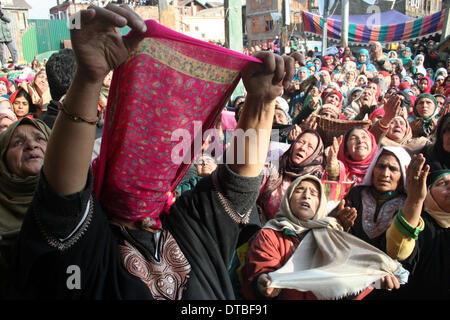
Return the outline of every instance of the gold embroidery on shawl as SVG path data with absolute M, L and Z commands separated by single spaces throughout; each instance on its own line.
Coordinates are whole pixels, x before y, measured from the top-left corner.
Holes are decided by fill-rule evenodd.
M 210 64 L 208 64 L 187 56 L 169 47 L 159 40 L 150 38 L 146 38 L 141 41 L 137 49 L 132 52 L 127 62 L 128 63 L 140 54 L 147 54 L 163 64 L 168 66 L 173 69 L 186 75 L 199 79 L 219 84 L 230 84 L 235 80 L 239 73 L 239 70 L 233 70 Z

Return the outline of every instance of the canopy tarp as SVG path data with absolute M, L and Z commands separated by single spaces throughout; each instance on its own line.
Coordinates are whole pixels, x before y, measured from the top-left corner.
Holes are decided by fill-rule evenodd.
M 445 9 L 431 15 L 408 21 L 394 24 L 378 25 L 349 23 L 348 34 L 348 41 L 353 43 L 364 44 L 368 45 L 371 42 L 378 41 L 382 43 L 404 42 L 417 39 L 428 37 L 436 34 L 441 33 L 445 17 Z M 306 35 L 322 35 L 323 17 L 304 11 L 303 12 L 304 31 Z M 341 21 L 336 19 L 328 18 L 327 23 L 327 31 L 328 39 L 339 41 L 341 40 Z M 384 22 L 389 21 L 381 17 L 380 21 Z
M 405 15 L 398 11 L 394 10 L 379 13 L 379 21 L 386 25 L 404 23 L 415 19 L 406 15 Z M 374 14 L 368 14 L 364 15 L 349 15 L 349 23 L 354 24 L 370 24 L 374 19 Z M 329 18 L 336 20 L 341 21 L 341 15 L 330 15 Z

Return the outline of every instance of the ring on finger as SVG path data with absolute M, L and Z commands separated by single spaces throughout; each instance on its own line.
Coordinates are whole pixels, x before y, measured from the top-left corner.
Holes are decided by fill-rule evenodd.
M 420 177 L 417 175 L 413 177 L 415 181 L 416 180 L 419 180 Z

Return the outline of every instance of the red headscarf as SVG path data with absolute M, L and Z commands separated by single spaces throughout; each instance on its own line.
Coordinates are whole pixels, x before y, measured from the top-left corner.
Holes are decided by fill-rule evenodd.
M 343 98 L 343 97 L 342 93 L 337 90 L 334 90 L 324 95 L 325 91 L 322 95 L 322 98 L 324 102 L 328 96 L 333 95 L 333 94 L 338 96 L 339 98 L 340 103 L 338 107 L 341 107 L 342 102 Z
M 360 161 L 355 161 L 350 158 L 345 152 L 346 148 L 346 142 L 349 135 L 355 128 L 348 131 L 344 138 L 344 140 L 340 147 L 338 154 L 338 159 L 344 164 L 346 171 L 347 180 L 353 180 L 353 176 L 356 176 L 357 179 L 356 184 L 360 183 L 363 179 L 365 175 L 366 171 L 370 165 L 375 155 L 378 151 L 377 143 L 375 137 L 372 133 L 367 130 L 362 128 L 357 129 L 363 130 L 369 135 L 371 139 L 372 149 L 370 153 L 364 160 Z
M 408 89 L 412 89 L 410 84 L 409 83 L 405 81 L 406 82 L 401 82 L 399 85 L 399 90 L 404 91 L 402 90 Z
M 10 92 L 10 88 L 9 90 L 10 84 L 7 78 L 3 77 L 2 78 L 1 76 L 0 81 L 3 81 L 4 82 L 7 89 L 7 93 L 9 94 Z
M 369 118 L 372 122 L 377 116 L 381 116 L 385 115 L 385 110 L 383 106 L 382 108 L 378 108 L 373 111 L 370 116 Z
M 430 78 L 427 76 L 423 76 L 425 77 L 422 77 L 420 81 L 423 79 L 426 79 L 427 81 L 427 88 L 421 93 L 431 93 L 432 82 Z

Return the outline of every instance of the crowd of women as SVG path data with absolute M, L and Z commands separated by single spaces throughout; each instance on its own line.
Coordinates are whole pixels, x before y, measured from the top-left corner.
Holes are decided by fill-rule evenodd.
M 365 298 L 449 298 L 450 279 L 445 275 L 450 249 L 448 192 L 440 199 L 434 189 L 439 185 L 449 185 L 450 133 L 449 99 L 450 95 L 450 58 L 438 54 L 436 42 L 430 40 L 427 44 L 410 47 L 400 44 L 395 51 L 384 49 L 381 43 L 372 43 L 369 49 L 341 48 L 337 54 L 321 57 L 308 52 L 296 61 L 296 74 L 291 85 L 277 101 L 273 129 L 279 129 L 276 141 L 287 143 L 289 147 L 279 160 L 278 167 L 266 163 L 266 180 L 261 189 L 257 204 L 263 222 L 269 221 L 257 235 L 246 244 L 249 248 L 241 262 L 241 294 L 246 298 L 266 297 L 309 299 L 308 292 L 264 289 L 267 284 L 266 274 L 282 267 L 290 258 L 304 235 L 295 231 L 300 223 L 289 220 L 289 214 L 280 208 L 285 198 L 294 196 L 290 188 L 307 174 L 318 177 L 324 185 L 337 183 L 343 190 L 340 204 L 328 207 L 328 215 L 337 218 L 345 230 L 396 258 L 411 271 L 410 282 L 393 293 L 373 292 Z M 429 171 L 427 185 L 419 188 L 420 169 L 414 173 L 409 170 L 418 164 Z M 274 221 L 290 221 L 294 226 L 274 227 Z M 331 125 L 342 126 L 337 136 Z M 240 108 L 238 104 L 232 106 L 238 114 Z M 319 196 L 323 185 L 315 191 Z
M 121 64 L 140 40 L 120 37 L 115 28 L 127 24 L 136 32 L 146 32 L 147 25 L 125 5 L 83 10 L 83 29 L 70 31 L 78 69 L 52 129 L 40 120 L 51 98 L 43 70 L 37 69 L 16 79 L 0 78 L 1 101 L 0 168 L 0 293 L 10 298 L 232 299 L 318 299 L 314 290 L 297 290 L 288 286 L 271 286 L 275 273 L 309 246 L 320 252 L 331 251 L 334 261 L 343 260 L 343 268 L 368 262 L 368 267 L 384 270 L 380 290 L 368 285 L 337 296 L 349 299 L 450 298 L 450 103 L 450 59 L 442 60 L 433 42 L 416 50 L 400 45 L 396 51 L 386 51 L 380 43 L 371 43 L 370 50 L 342 48 L 338 54 L 322 57 L 298 50 L 283 58 L 267 50 L 254 53 L 263 62 L 241 70 L 246 94 L 229 103 L 227 108 L 236 120 L 233 126 L 217 125 L 225 136 L 237 129 L 278 130 L 279 134 L 271 136 L 272 142 L 285 143 L 287 147 L 275 165 L 260 158 L 256 163 L 218 165 L 218 156 L 234 157 L 226 140 L 223 155 L 200 156 L 177 188 L 177 200 L 170 208 L 170 214 L 161 217 L 162 227 L 156 230 L 108 215 L 92 191 L 93 177 L 90 169 L 96 129 L 88 119 L 99 119 L 104 83 L 110 71 Z M 354 125 L 339 136 L 328 136 L 321 119 Z M 78 266 L 82 273 L 80 288 L 67 287 L 68 266 Z M 340 201 L 330 206 L 329 185 L 341 187 Z M 352 252 L 364 252 L 351 265 L 351 254 L 343 254 L 346 247 Z M 258 135 L 260 149 L 269 148 L 269 141 Z M 409 272 L 408 280 L 401 280 L 399 269 Z

